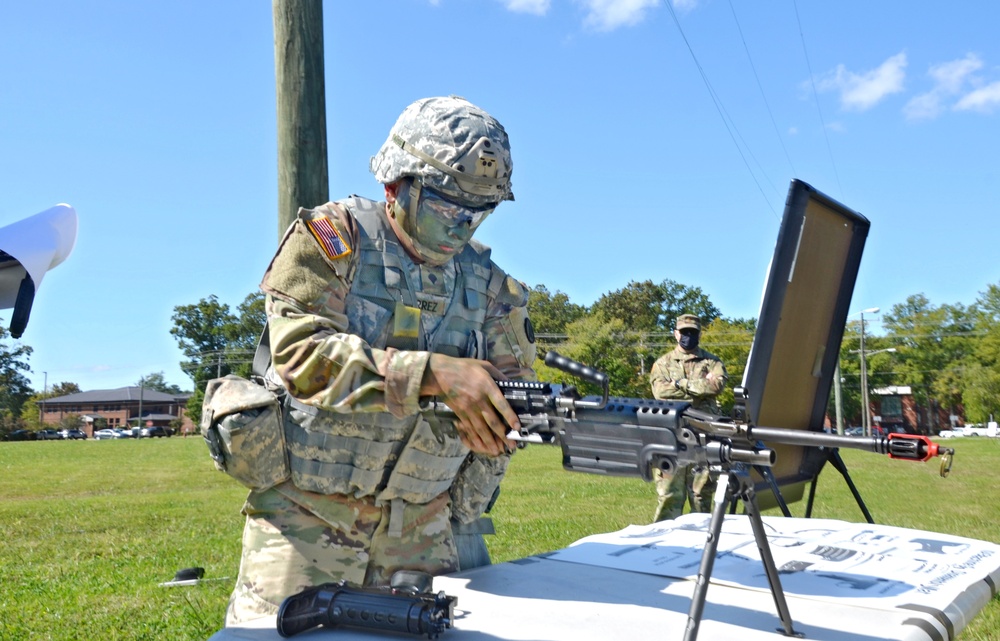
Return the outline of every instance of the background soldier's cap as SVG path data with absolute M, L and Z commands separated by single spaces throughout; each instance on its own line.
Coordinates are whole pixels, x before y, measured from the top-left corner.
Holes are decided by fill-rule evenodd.
M 688 328 L 700 331 L 700 319 L 698 316 L 691 314 L 683 314 L 677 318 L 676 325 L 676 330 L 688 329 Z

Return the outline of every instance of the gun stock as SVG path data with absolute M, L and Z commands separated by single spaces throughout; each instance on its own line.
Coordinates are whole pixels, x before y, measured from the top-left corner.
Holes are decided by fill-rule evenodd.
M 308 588 L 285 599 L 280 606 L 276 620 L 278 633 L 286 638 L 319 626 L 332 628 L 345 626 L 422 635 L 426 634 L 429 639 L 435 639 L 450 626 L 454 617 L 453 613 L 457 598 L 444 593 L 414 592 L 386 587 L 360 587 L 341 581 Z

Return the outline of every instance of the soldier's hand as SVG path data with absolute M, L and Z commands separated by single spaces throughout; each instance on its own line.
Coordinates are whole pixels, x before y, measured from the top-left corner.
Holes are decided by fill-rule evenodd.
M 501 372 L 488 361 L 456 358 L 440 354 L 432 354 L 426 369 L 421 387 L 421 395 L 437 396 L 456 413 L 456 427 L 463 442 L 474 452 L 495 456 L 514 449 L 516 444 L 505 437 L 511 429 L 521 429 L 516 415 L 493 380 L 505 378 Z

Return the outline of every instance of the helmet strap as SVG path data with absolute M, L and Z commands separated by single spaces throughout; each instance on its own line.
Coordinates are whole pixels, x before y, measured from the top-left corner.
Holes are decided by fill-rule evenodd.
M 409 205 L 408 214 L 411 220 L 416 224 L 416 219 L 422 187 L 422 183 L 420 179 L 414 177 L 411 181 L 409 188 Z
M 506 178 L 472 174 L 461 171 L 447 165 L 426 153 L 414 145 L 406 141 L 397 134 L 392 134 L 392 142 L 408 153 L 457 180 L 465 181 L 483 187 L 497 189 L 507 182 Z

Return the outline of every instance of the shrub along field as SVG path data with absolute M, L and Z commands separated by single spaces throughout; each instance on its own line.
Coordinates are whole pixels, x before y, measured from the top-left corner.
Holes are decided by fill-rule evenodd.
M 242 521 L 239 511 L 246 492 L 234 481 L 214 469 L 201 438 L 171 439 L 0 443 L 0 639 L 115 640 L 206 639 L 221 627 L 226 603 L 238 570 Z M 584 536 L 650 520 L 656 492 L 642 481 L 563 472 L 558 447 L 532 446 L 516 454 L 494 514 L 498 534 L 488 541 L 495 563 L 561 548 Z M 995 497 L 1000 484 L 1000 439 L 968 438 L 948 441 L 957 448 L 955 469 L 947 480 L 937 476 L 937 464 L 913 464 L 853 451 L 841 453 L 876 522 L 964 536 L 1000 543 L 1000 506 Z M 860 521 L 864 519 L 839 474 L 829 468 L 821 475 L 813 517 Z M 996 597 L 959 637 L 960 641 L 996 640 L 1000 629 L 1000 597 Z M 206 568 L 205 580 L 196 586 L 163 588 L 179 569 L 196 566 Z M 792 504 L 793 515 L 802 516 L 804 503 Z

